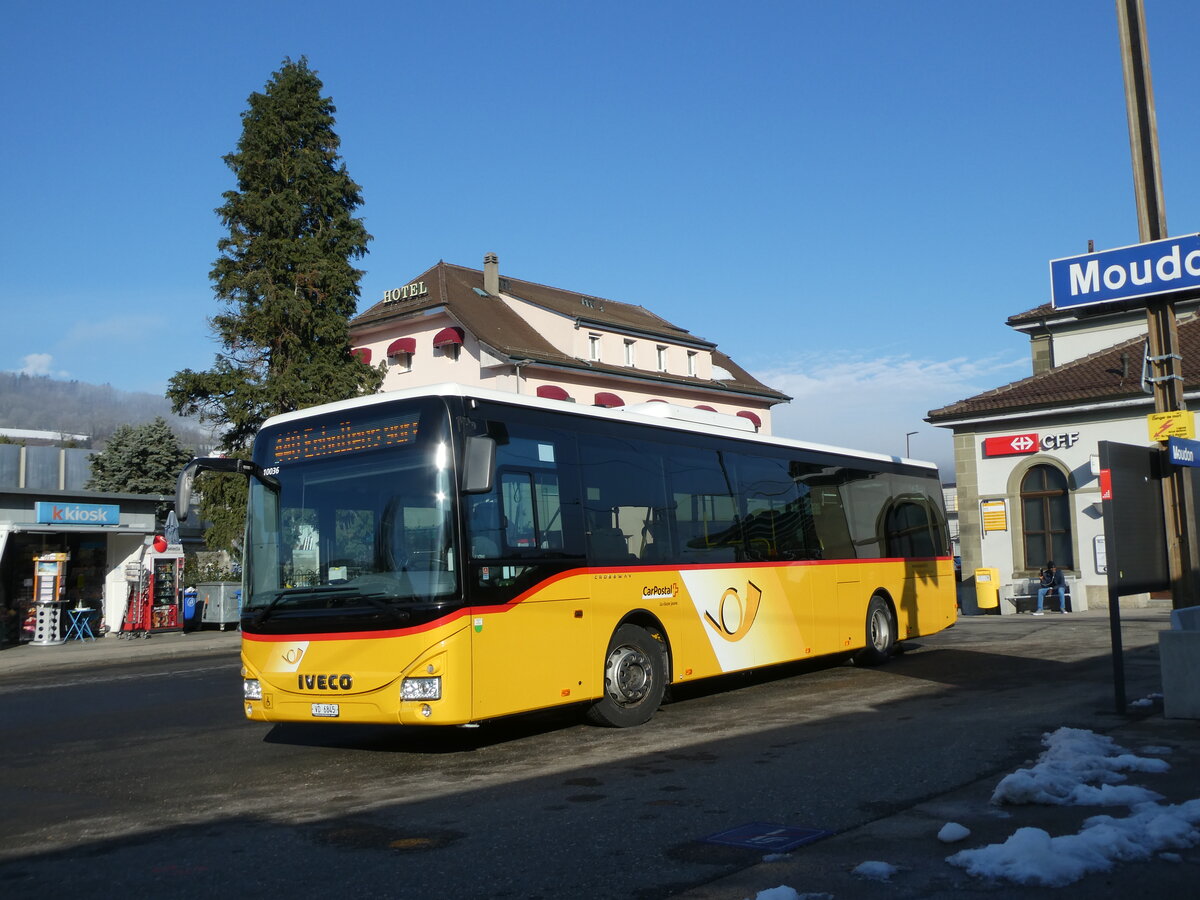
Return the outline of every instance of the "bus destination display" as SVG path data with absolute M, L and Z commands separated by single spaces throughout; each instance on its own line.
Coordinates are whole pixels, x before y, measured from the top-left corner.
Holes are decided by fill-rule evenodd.
M 415 441 L 418 431 L 419 416 L 414 414 L 402 420 L 393 422 L 376 422 L 364 425 L 357 425 L 350 422 L 313 426 L 278 434 L 274 439 L 272 454 L 275 465 L 304 460 L 309 460 L 389 447 L 404 446 Z

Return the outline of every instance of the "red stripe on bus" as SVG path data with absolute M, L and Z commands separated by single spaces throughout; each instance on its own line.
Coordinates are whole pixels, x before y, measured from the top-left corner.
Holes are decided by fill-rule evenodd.
M 558 573 L 538 583 L 503 605 L 461 608 L 430 622 L 407 628 L 354 632 L 270 635 L 243 632 L 243 640 L 270 643 L 306 641 L 358 640 L 398 637 L 428 632 L 453 622 L 456 618 L 487 614 L 494 615 L 510 611 L 529 598 L 544 591 L 549 586 L 564 579 L 590 574 L 623 574 L 645 573 L 651 571 L 670 572 L 724 569 L 781 568 L 809 566 L 950 561 L 951 557 L 853 559 L 711 564 L 701 564 L 670 566 L 628 566 L 596 567 L 573 569 Z

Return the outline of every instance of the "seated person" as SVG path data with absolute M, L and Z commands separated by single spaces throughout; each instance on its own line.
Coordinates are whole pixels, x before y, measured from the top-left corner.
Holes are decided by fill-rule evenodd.
M 1050 591 L 1056 589 L 1058 593 L 1060 612 L 1065 613 L 1069 612 L 1066 601 L 1066 585 L 1065 578 L 1062 573 L 1055 565 L 1053 561 L 1048 561 L 1045 568 L 1041 571 L 1040 586 L 1038 592 L 1038 603 L 1033 615 L 1044 615 L 1043 607 L 1046 594 Z

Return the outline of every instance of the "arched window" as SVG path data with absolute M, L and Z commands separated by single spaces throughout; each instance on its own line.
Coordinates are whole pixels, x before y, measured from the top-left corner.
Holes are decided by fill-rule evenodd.
M 1025 561 L 1027 568 L 1036 569 L 1052 559 L 1059 568 L 1074 569 L 1074 545 L 1072 537 L 1068 487 L 1066 477 L 1061 471 L 1051 465 L 1036 465 L 1027 472 L 1021 482 L 1021 496 Z

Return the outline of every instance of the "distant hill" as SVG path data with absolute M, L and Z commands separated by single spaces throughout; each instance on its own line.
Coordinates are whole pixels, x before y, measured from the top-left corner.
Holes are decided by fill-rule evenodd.
M 185 446 L 206 449 L 211 445 L 210 432 L 195 420 L 173 415 L 166 397 L 148 393 L 120 391 L 109 385 L 97 385 L 76 381 L 60 381 L 48 377 L 11 373 L 0 373 L 0 427 L 90 435 L 92 448 L 100 449 L 118 426 L 140 424 L 161 416 L 167 421 Z

